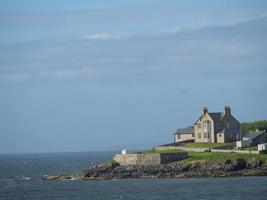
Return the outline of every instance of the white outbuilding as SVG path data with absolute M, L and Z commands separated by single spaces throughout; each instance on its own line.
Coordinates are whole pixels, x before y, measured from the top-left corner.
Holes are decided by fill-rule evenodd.
M 267 143 L 262 143 L 264 144 L 258 144 L 258 151 L 267 150 Z

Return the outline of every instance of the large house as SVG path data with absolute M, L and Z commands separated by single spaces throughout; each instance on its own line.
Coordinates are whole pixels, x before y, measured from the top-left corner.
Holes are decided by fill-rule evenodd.
M 202 114 L 195 123 L 193 129 L 192 127 L 188 127 L 184 129 L 178 129 L 174 135 L 174 141 L 179 142 L 192 139 L 197 143 L 221 143 L 232 142 L 237 141 L 241 139 L 241 134 L 239 121 L 232 116 L 230 107 L 226 105 L 223 112 L 209 112 L 207 108 L 204 108 Z
M 241 134 L 239 121 L 234 118 L 231 113 L 231 110 L 229 106 L 226 106 L 223 112 L 208 112 L 208 109 L 205 107 L 202 114 L 199 118 L 195 123 L 194 126 L 195 142 L 217 143 L 221 143 L 232 142 L 237 141 L 241 139 Z

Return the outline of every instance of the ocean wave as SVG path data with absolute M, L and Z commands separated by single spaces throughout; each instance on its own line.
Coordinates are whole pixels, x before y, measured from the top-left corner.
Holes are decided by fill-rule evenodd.
M 26 180 L 24 181 L 32 180 L 32 177 L 17 177 L 13 178 L 0 178 L 1 181 L 23 181 Z

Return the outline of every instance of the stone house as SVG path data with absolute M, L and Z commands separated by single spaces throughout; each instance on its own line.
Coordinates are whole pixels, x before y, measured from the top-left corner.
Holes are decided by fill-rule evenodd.
M 174 141 L 175 143 L 189 140 L 194 140 L 194 127 L 192 126 L 191 126 L 184 128 L 180 129 L 176 129 L 178 130 L 174 133 Z
M 195 121 L 194 128 L 195 142 L 200 143 L 221 143 L 232 142 L 237 141 L 241 139 L 241 134 L 239 121 L 234 118 L 231 113 L 231 110 L 229 106 L 226 106 L 223 112 L 208 112 L 208 109 L 205 107 L 202 114 L 196 122 Z

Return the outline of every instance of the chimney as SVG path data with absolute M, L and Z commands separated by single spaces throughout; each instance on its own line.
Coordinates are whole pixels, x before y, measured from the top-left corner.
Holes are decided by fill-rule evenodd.
M 231 114 L 231 110 L 230 106 L 225 106 L 224 111 L 224 115 L 230 115 Z
M 204 107 L 203 110 L 203 114 L 202 112 L 203 115 L 207 113 L 208 111 L 207 107 Z

